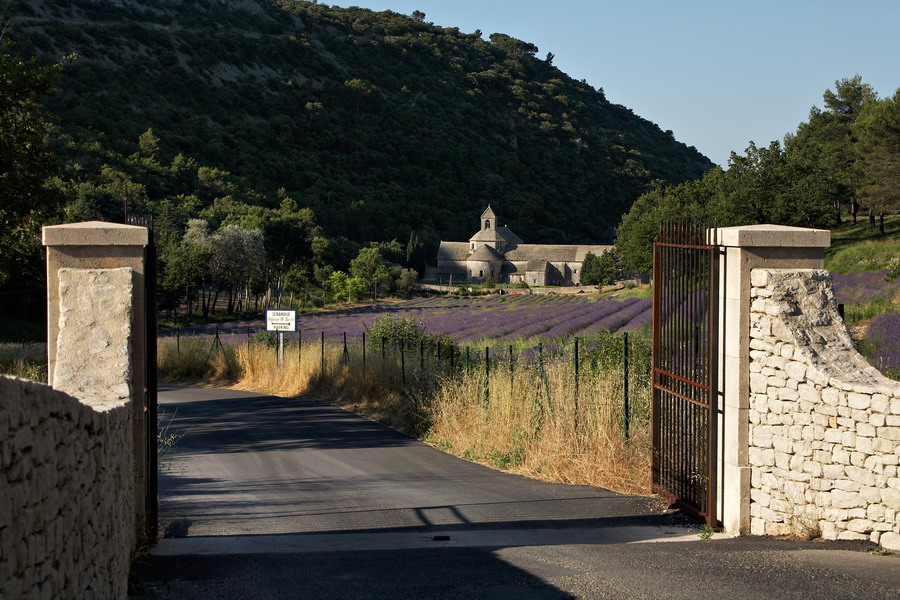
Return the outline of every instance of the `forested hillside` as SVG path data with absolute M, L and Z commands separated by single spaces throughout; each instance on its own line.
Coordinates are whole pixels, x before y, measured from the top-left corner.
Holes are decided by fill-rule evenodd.
M 467 240 L 486 204 L 491 203 L 510 227 L 529 242 L 610 242 L 621 215 L 650 187 L 694 180 L 713 166 L 704 156 L 674 140 L 671 133 L 606 100 L 603 91 L 569 78 L 533 45 L 497 32 L 487 36 L 431 25 L 419 11 L 412 16 L 289 0 L 0 0 L 0 287 L 0 314 L 16 301 L 35 307 L 25 291 L 39 297 L 43 271 L 39 236 L 41 224 L 97 219 L 122 222 L 127 212 L 154 215 L 160 265 L 160 306 L 171 309 L 183 303 L 206 312 L 219 295 L 227 297 L 229 310 L 246 308 L 265 293 L 321 302 L 408 290 L 435 254 L 439 240 Z
M 360 242 L 408 238 L 412 230 L 431 245 L 439 239 L 465 239 L 471 234 L 473 217 L 488 201 L 499 207 L 511 226 L 530 242 L 609 242 L 620 217 L 652 181 L 675 183 L 699 177 L 712 164 L 692 148 L 685 147 L 655 125 L 606 100 L 603 92 L 569 78 L 546 59 L 537 58 L 535 46 L 498 33 L 490 36 L 437 27 L 418 18 L 299 1 L 227 0 L 166 1 L 22 0 L 10 30 L 20 52 L 54 60 L 73 51 L 79 59 L 69 66 L 49 109 L 61 117 L 61 130 L 77 141 L 99 140 L 105 148 L 130 156 L 141 133 L 153 128 L 163 161 L 180 153 L 203 164 L 240 176 L 266 196 L 254 201 L 276 208 L 275 190 L 283 188 L 303 207 L 310 208 L 326 233 Z

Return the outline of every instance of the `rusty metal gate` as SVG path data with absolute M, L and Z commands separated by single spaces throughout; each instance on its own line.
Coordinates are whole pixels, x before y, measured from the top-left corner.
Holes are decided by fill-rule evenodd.
M 157 271 L 156 251 L 153 230 L 153 220 L 151 215 L 139 214 L 126 214 L 126 223 L 148 228 L 148 244 L 144 250 L 144 312 L 146 325 L 144 355 L 145 359 L 144 378 L 144 401 L 146 453 L 147 460 L 144 469 L 146 488 L 145 504 L 146 512 L 146 531 L 149 539 L 155 539 L 158 531 L 158 467 L 157 416 Z
M 653 446 L 652 473 L 653 490 L 699 520 L 711 526 L 716 526 L 717 357 L 718 248 L 715 244 L 715 231 L 705 226 L 686 223 L 671 223 L 661 226 L 658 244 L 654 244 L 653 304 L 652 435 Z

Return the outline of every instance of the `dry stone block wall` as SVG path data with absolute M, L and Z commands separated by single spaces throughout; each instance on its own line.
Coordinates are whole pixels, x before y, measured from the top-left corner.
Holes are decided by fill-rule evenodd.
M 868 539 L 900 551 L 900 383 L 885 378 L 856 352 L 834 303 L 830 273 L 820 270 L 755 269 L 751 275 L 750 352 L 750 439 L 749 460 L 751 468 L 751 533 L 761 535 L 820 535 L 827 539 Z
M 130 557 L 136 541 L 136 526 L 133 404 L 130 393 L 133 272 L 131 268 L 111 269 L 59 269 L 59 332 L 53 381 L 56 389 L 28 381 L 0 377 L 0 535 L 0 598 L 126 598 Z
M 0 598 L 125 598 L 130 555 L 135 541 L 131 411 L 127 402 L 98 411 L 59 391 L 36 383 L 0 377 L 0 486 Z

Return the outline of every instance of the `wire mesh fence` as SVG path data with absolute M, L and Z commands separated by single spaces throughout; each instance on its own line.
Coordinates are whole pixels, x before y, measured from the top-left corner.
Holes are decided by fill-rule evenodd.
M 197 352 L 197 343 L 204 344 L 207 361 L 229 347 L 239 349 L 251 362 L 267 359 L 287 367 L 317 370 L 321 375 L 345 367 L 357 377 L 374 378 L 410 396 L 429 393 L 450 379 L 477 379 L 480 401 L 487 406 L 495 396 L 519 394 L 545 416 L 554 413 L 565 414 L 575 428 L 617 428 L 627 440 L 633 428 L 649 424 L 651 396 L 650 389 L 651 339 L 643 332 L 599 333 L 593 335 L 524 346 L 520 344 L 459 345 L 442 336 L 425 336 L 414 339 L 391 338 L 364 333 L 355 335 L 302 331 L 283 334 L 281 360 L 277 335 L 251 326 L 234 327 L 216 326 L 207 331 L 177 329 L 166 333 L 175 352 Z

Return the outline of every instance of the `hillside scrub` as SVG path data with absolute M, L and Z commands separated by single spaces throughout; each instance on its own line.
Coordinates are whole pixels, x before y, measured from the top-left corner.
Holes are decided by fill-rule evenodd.
M 120 168 L 133 155 L 165 165 L 178 156 L 217 174 L 234 174 L 238 186 L 204 185 L 195 168 L 178 181 L 194 179 L 195 191 L 171 193 L 172 177 L 161 172 L 142 182 L 148 195 L 130 194 L 135 209 L 164 216 L 163 199 L 171 203 L 169 215 L 181 222 L 216 203 L 275 208 L 279 189 L 310 211 L 328 239 L 346 238 L 358 244 L 406 239 L 415 232 L 431 251 L 440 239 L 465 239 L 470 233 L 469 215 L 483 208 L 484 197 L 503 207 L 512 227 L 535 243 L 609 242 L 618 218 L 653 180 L 676 183 L 698 177 L 713 164 L 696 150 L 626 108 L 608 101 L 603 90 L 573 79 L 531 51 L 532 45 L 502 34 L 464 33 L 390 11 L 378 12 L 291 0 L 233 2 L 148 0 L 139 3 L 86 0 L 21 0 L 9 33 L 18 39 L 20 52 L 48 61 L 68 51 L 78 54 L 48 107 L 60 116 L 59 153 L 80 167 L 79 180 L 96 181 L 107 164 L 129 180 L 137 179 L 139 167 Z M 122 201 L 92 206 L 106 218 L 121 218 Z M 83 160 L 84 147 L 98 145 L 117 159 Z M 150 130 L 156 142 L 137 143 Z

